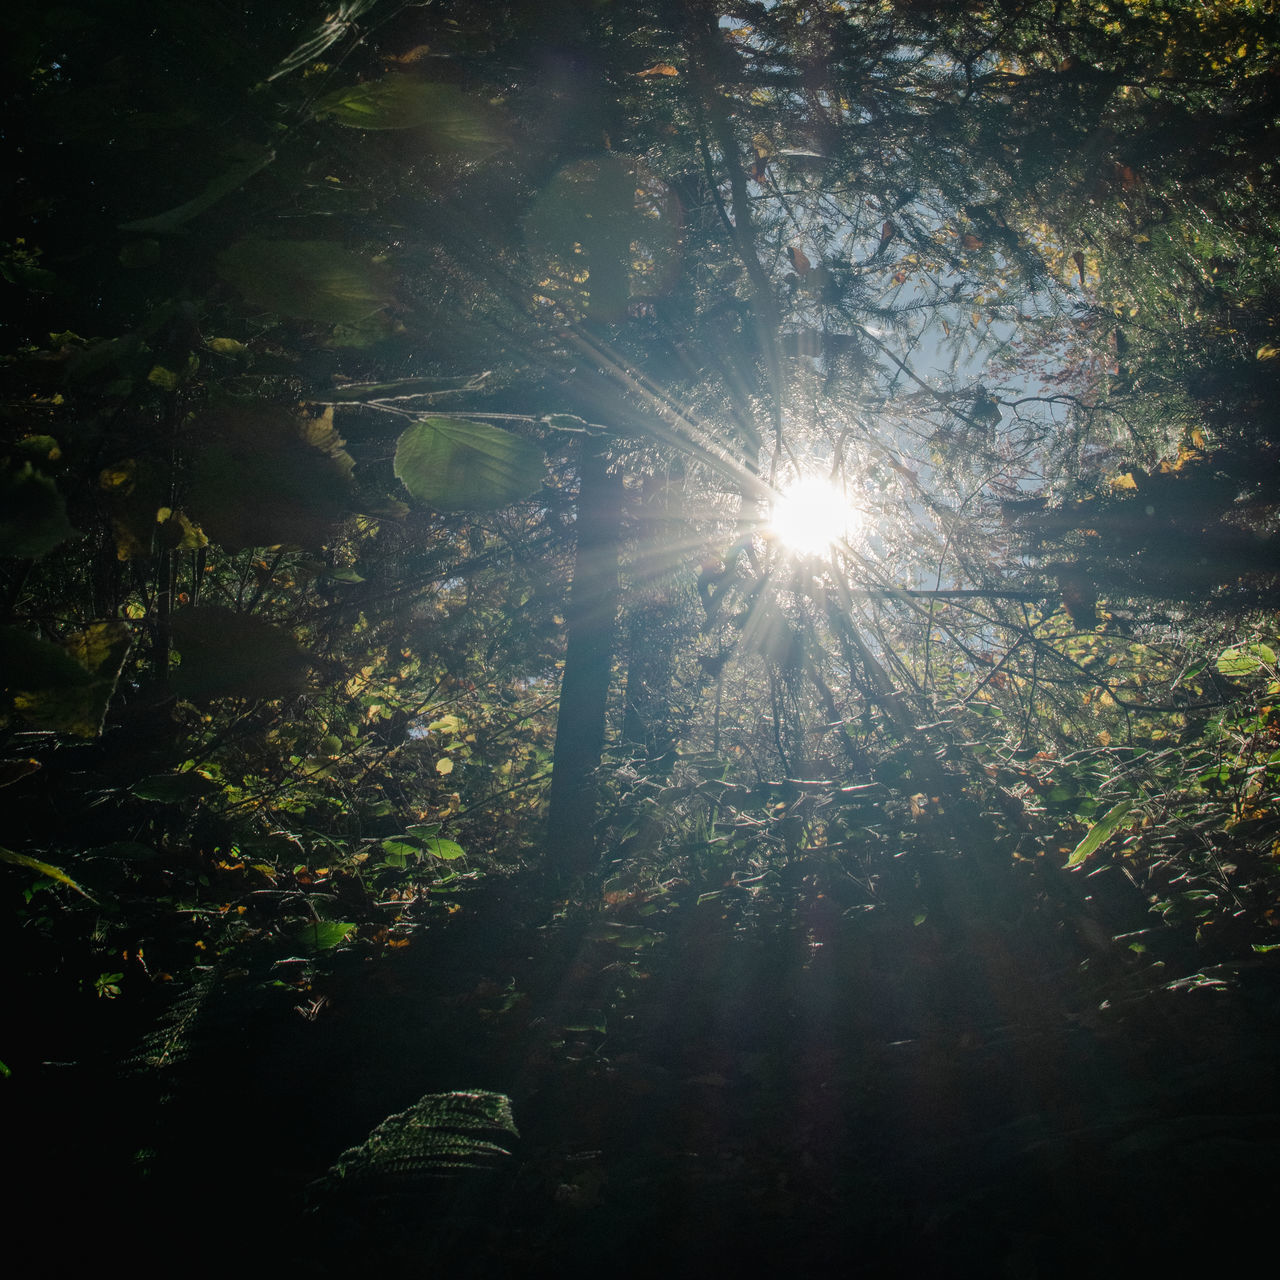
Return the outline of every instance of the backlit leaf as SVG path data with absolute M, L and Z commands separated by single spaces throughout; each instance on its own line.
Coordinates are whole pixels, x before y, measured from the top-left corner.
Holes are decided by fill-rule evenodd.
M 357 927 L 355 922 L 323 920 L 309 923 L 295 935 L 295 941 L 302 946 L 316 950 L 328 950 L 338 945 Z
M 1242 678 L 1255 674 L 1265 665 L 1274 666 L 1277 661 L 1277 655 L 1270 646 L 1260 643 L 1232 646 L 1221 652 L 1215 664 L 1220 674 L 1232 678 Z
M 284 316 L 333 324 L 356 324 L 393 302 L 392 279 L 386 268 L 329 241 L 279 241 L 249 238 L 237 242 L 218 257 L 218 270 L 223 279 L 236 288 L 251 305 Z
M 535 445 L 497 427 L 476 422 L 428 417 L 415 423 L 401 435 L 395 455 L 395 473 L 415 499 L 442 511 L 489 510 L 500 508 L 528 497 L 541 485 L 544 468 L 543 454 Z
M 1099 849 L 1105 841 L 1124 825 L 1135 803 L 1132 799 L 1125 799 L 1116 804 L 1093 826 L 1072 852 L 1064 868 L 1069 868 L 1079 865 Z
M 320 99 L 313 108 L 317 117 L 330 119 L 343 126 L 368 130 L 429 129 L 430 142 L 452 149 L 489 151 L 502 142 L 497 117 L 486 105 L 468 98 L 453 86 L 427 82 L 406 74 L 392 74 L 380 79 L 338 89 Z
M 445 860 L 453 860 L 465 856 L 465 850 L 459 845 L 453 841 L 437 837 L 430 837 L 424 840 L 424 847 L 425 851 L 435 857 Z
M 83 896 L 92 900 L 92 896 L 63 871 L 57 867 L 24 854 L 0 847 L 0 860 L 36 872 L 41 875 L 66 885 Z

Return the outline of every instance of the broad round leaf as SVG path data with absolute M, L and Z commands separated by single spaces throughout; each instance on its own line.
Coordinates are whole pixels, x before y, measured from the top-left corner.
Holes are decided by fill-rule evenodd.
M 250 304 L 280 315 L 334 324 L 357 324 L 394 300 L 390 273 L 383 267 L 328 241 L 279 241 L 251 238 L 241 240 L 218 256 L 218 270 L 223 279 L 235 287 Z
M 220 607 L 198 607 L 175 614 L 172 623 L 173 640 L 181 660 L 172 673 L 172 685 L 180 697 L 200 704 L 220 697 L 275 698 L 292 693 L 304 685 L 310 661 L 290 633 L 259 618 Z
M 1265 665 L 1275 666 L 1277 655 L 1271 647 L 1261 642 L 1232 646 L 1224 650 L 1219 656 L 1216 662 L 1217 669 L 1222 675 L 1232 678 L 1240 679 L 1256 674 Z
M 395 473 L 414 498 L 441 511 L 492 510 L 525 499 L 541 485 L 544 467 L 542 452 L 535 445 L 495 426 L 470 421 L 428 417 L 415 423 L 401 435 L 396 451 Z
M 321 420 L 307 420 L 280 406 L 258 402 L 215 407 L 196 418 L 190 428 L 195 442 L 188 502 L 190 511 L 207 535 L 227 548 L 288 544 L 313 548 L 324 543 L 349 508 L 351 460 L 332 428 Z
M 20 467 L 0 466 L 0 555 L 26 559 L 37 559 L 76 534 L 67 517 L 65 502 L 52 480 L 27 462 Z

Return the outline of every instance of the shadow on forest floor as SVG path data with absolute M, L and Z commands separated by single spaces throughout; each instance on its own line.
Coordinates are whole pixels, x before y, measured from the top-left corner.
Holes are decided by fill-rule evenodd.
M 113 1259 L 187 1275 L 227 1271 L 363 1275 L 389 1266 L 412 1275 L 641 1274 L 733 1267 L 747 1274 L 997 1276 L 1113 1275 L 1207 1251 L 1221 1258 L 1267 1240 L 1277 1183 L 1280 987 L 1269 967 L 1232 989 L 1165 991 L 1101 1012 L 1075 972 L 1036 966 L 1033 938 L 1019 949 L 933 924 L 811 908 L 736 928 L 716 907 L 694 909 L 659 933 L 563 919 L 533 928 L 527 902 L 504 919 L 491 910 L 318 984 L 313 1019 L 292 1011 L 298 994 L 228 984 L 203 1014 L 185 1062 L 137 1075 L 67 1064 L 5 1087 L 22 1112 L 11 1123 L 10 1167 L 25 1170 L 9 1238 L 31 1254 L 22 1275 L 66 1275 Z M 366 1189 L 313 1189 L 337 1155 L 428 1092 L 486 1088 L 510 1095 L 520 1138 L 500 1168 Z

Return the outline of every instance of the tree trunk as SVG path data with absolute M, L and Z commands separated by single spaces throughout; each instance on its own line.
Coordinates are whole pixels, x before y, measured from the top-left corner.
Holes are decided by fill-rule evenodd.
M 548 870 L 555 878 L 569 878 L 590 871 L 596 856 L 594 830 L 596 803 L 595 772 L 599 766 L 605 738 L 606 715 L 614 652 L 615 624 L 619 597 L 618 574 L 621 484 L 609 475 L 604 443 L 587 440 L 582 447 L 575 564 L 567 622 L 567 645 L 559 708 L 549 803 L 546 856 Z

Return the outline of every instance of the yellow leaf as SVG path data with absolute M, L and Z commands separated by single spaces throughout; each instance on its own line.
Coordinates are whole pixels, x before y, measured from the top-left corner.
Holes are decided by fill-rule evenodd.
M 1136 490 L 1138 486 L 1132 474 L 1130 473 L 1125 473 L 1112 479 L 1110 484 L 1113 489 L 1120 490 Z
M 454 761 L 446 756 L 437 761 L 436 768 L 436 772 L 442 776 L 450 774 L 454 768 Z
M 106 468 L 101 471 L 99 478 L 99 484 L 102 489 L 108 491 L 116 491 L 126 495 L 131 492 L 134 486 L 136 473 L 136 464 L 134 460 L 130 459 L 114 466 Z
M 59 868 L 24 854 L 0 847 L 0 861 L 25 868 L 70 887 L 76 892 L 94 902 L 93 896 L 80 886 L 69 876 Z
M 1268 342 L 1257 349 L 1256 358 L 1259 360 L 1269 360 L 1277 358 L 1280 354 L 1280 345 Z

